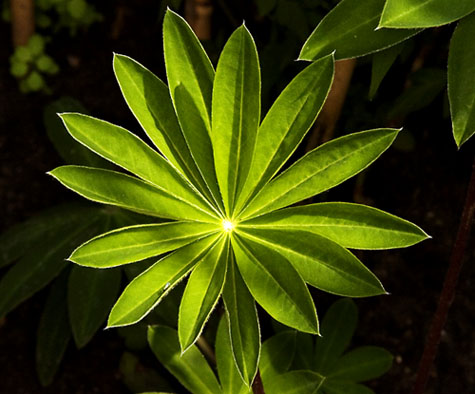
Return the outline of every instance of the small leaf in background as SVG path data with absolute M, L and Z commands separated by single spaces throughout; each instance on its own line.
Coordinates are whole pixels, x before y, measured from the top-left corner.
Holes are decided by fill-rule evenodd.
M 271 381 L 276 376 L 284 373 L 288 371 L 294 359 L 296 350 L 296 338 L 297 332 L 288 329 L 273 336 L 265 341 L 262 346 L 261 356 L 259 362 L 259 368 L 262 380 L 265 386 L 267 381 Z
M 148 332 L 148 338 L 149 344 L 156 357 L 181 384 L 192 393 L 201 394 L 211 393 L 218 394 L 222 392 L 221 388 L 212 370 L 202 354 L 196 346 L 192 345 L 187 352 L 181 354 L 177 331 L 171 328 L 163 326 L 150 326 Z
M 387 115 L 387 119 L 391 121 L 399 118 L 403 118 L 412 113 L 429 106 L 444 89 L 446 86 L 446 71 L 438 68 L 422 68 L 414 73 L 410 78 L 411 83 L 407 89 L 395 100 L 393 105 Z
M 363 346 L 355 349 L 343 355 L 336 363 L 332 371 L 328 373 L 328 379 L 337 380 L 350 380 L 356 382 L 361 382 L 376 378 L 387 372 L 391 367 L 393 358 L 391 354 L 386 350 L 382 348 L 373 346 Z
M 121 357 L 119 364 L 119 369 L 122 381 L 132 393 L 142 393 L 149 390 L 159 390 L 162 392 L 172 392 L 172 388 L 167 380 L 160 375 L 154 368 L 147 367 L 140 362 L 139 358 L 132 353 L 128 352 L 124 352 Z M 147 330 L 145 326 L 145 340 L 147 343 Z
M 326 394 L 375 394 L 373 390 L 364 385 L 355 383 L 336 380 L 327 380 L 322 384 L 322 392 Z
M 36 354 L 36 369 L 39 381 L 43 387 L 47 386 L 52 383 L 54 377 L 58 369 L 71 337 L 71 332 L 68 319 L 67 298 L 67 278 L 69 271 L 64 273 L 55 281 L 50 290 L 41 316 L 37 335 Z
M 84 165 L 105 168 L 112 168 L 111 164 L 101 158 L 82 145 L 75 141 L 67 131 L 57 113 L 70 112 L 75 112 L 88 113 L 83 105 L 75 99 L 70 97 L 63 97 L 46 106 L 43 113 L 43 120 L 49 138 L 53 144 L 56 150 L 62 158 L 67 164 Z
M 404 48 L 404 42 L 381 51 L 377 52 L 373 55 L 372 61 L 372 65 L 371 82 L 369 92 L 369 98 L 371 101 L 374 97 L 382 81 L 393 64 Z
M 259 15 L 263 17 L 270 13 L 276 6 L 278 4 L 278 0 L 261 0 L 256 2 L 256 5 Z
M 299 59 L 304 60 L 315 60 L 336 51 L 334 56 L 338 60 L 363 56 L 387 48 L 407 39 L 419 32 L 419 30 L 395 30 L 385 29 L 375 30 L 382 12 L 385 0 L 342 0 L 321 21 L 306 41 L 300 52 Z
M 473 0 L 428 0 L 424 1 L 418 0 L 387 0 L 379 23 L 379 27 L 392 28 L 422 28 L 440 26 L 457 20 L 471 13 L 475 10 L 475 5 Z
M 91 236 L 94 232 L 91 227 L 94 223 L 93 219 L 85 217 L 83 223 L 72 223 L 57 230 L 54 235 L 47 239 L 40 245 L 28 251 L 3 277 L 0 282 L 0 317 L 5 315 L 21 303 L 30 297 L 49 283 L 68 265 L 65 260 L 75 246 Z
M 120 287 L 121 273 L 120 269 L 98 270 L 78 266 L 74 266 L 69 277 L 68 294 L 69 318 L 74 339 L 77 347 L 82 348 L 87 344 L 106 319 L 109 312 L 115 301 Z
M 302 394 L 317 393 L 325 380 L 325 377 L 322 376 L 315 372 L 307 370 L 301 370 L 297 371 L 292 371 L 276 376 L 264 386 L 266 394 L 281 394 L 285 393 L 292 394 Z
M 357 307 L 353 301 L 349 299 L 342 299 L 333 303 L 326 313 L 322 321 L 322 337 L 316 338 L 314 362 L 313 369 L 323 374 L 327 374 L 334 366 L 338 359 L 348 347 L 357 325 L 358 313 Z
M 231 344 L 229 326 L 226 316 L 222 316 L 220 320 L 216 337 L 216 342 L 215 349 L 218 374 L 222 389 L 224 394 L 252 394 L 252 389 L 245 384 L 237 367 L 235 362 L 233 349 Z
M 448 66 L 448 92 L 449 96 L 453 129 L 453 134 L 458 147 L 468 140 L 475 132 L 475 47 L 473 44 L 473 37 L 475 37 L 475 13 L 460 21 L 454 33 L 450 44 Z

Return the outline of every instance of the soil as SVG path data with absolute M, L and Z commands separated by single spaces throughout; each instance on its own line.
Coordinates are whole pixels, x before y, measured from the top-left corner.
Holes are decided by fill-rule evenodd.
M 408 150 L 390 149 L 359 178 L 357 197 L 374 206 L 400 216 L 421 226 L 433 238 L 409 249 L 361 252 L 357 255 L 381 280 L 391 295 L 357 300 L 361 319 L 353 344 L 378 345 L 387 348 L 395 357 L 393 368 L 383 377 L 369 384 L 379 394 L 409 393 L 423 348 L 426 334 L 436 307 L 458 226 L 475 151 L 475 137 L 457 151 L 451 135 L 450 122 L 439 115 L 440 102 L 436 103 L 406 119 L 403 126 L 414 136 L 415 146 Z M 11 52 L 8 24 L 0 23 L 0 232 L 44 209 L 77 197 L 44 174 L 62 163 L 47 137 L 42 121 L 42 112 L 45 105 L 59 96 L 71 96 L 81 101 L 93 116 L 105 119 L 139 133 L 139 127 L 128 110 L 114 79 L 111 64 L 113 52 L 128 54 L 158 74 L 163 74 L 161 40 L 157 11 L 153 1 L 140 0 L 125 10 L 123 24 L 118 25 L 116 2 L 104 2 L 100 9 L 106 20 L 72 40 L 59 36 L 52 47 L 53 55 L 60 63 L 61 73 L 51 81 L 52 95 L 37 94 L 23 95 L 18 91 L 16 81 L 9 75 L 8 58 Z M 48 388 L 42 388 L 37 381 L 35 370 L 35 337 L 40 313 L 46 295 L 43 291 L 0 320 L 0 393 L 19 394 L 79 394 L 86 393 L 117 394 L 130 392 L 122 382 L 118 367 L 124 342 L 113 331 L 99 332 L 90 344 L 79 351 L 70 346 L 55 381 Z M 475 303 L 473 295 L 475 238 L 472 234 L 464 259 L 465 263 L 454 302 L 444 332 L 428 389 L 427 394 L 475 393 Z M 353 180 L 338 188 L 328 196 L 330 200 L 352 201 L 356 184 Z M 322 312 L 332 298 L 317 292 L 316 305 Z M 354 78 L 364 78 L 364 70 Z M 114 37 L 110 36 L 115 28 L 119 33 Z

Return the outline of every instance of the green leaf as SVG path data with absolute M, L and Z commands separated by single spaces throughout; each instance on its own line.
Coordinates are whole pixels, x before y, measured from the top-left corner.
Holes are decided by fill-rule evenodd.
M 57 114 L 62 112 L 77 111 L 84 113 L 88 112 L 79 101 L 71 97 L 63 97 L 45 106 L 43 113 L 43 121 L 49 138 L 56 150 L 67 164 L 83 165 L 95 167 L 108 168 L 112 167 L 109 163 L 98 156 L 74 140 L 69 134 L 65 128 L 63 123 Z
M 345 381 L 326 379 L 322 386 L 322 389 L 325 394 L 375 394 L 373 390 L 361 384 L 354 383 Z
M 122 326 L 134 324 L 146 316 L 191 269 L 194 265 L 198 263 L 219 236 L 208 236 L 208 237 L 181 248 L 160 260 L 133 280 L 126 288 L 114 306 L 109 316 L 108 327 Z
M 329 202 L 287 208 L 248 220 L 238 224 L 241 229 L 254 228 L 260 230 L 280 230 L 283 234 L 288 230 L 297 230 L 306 231 L 318 234 L 335 242 L 346 248 L 361 249 L 385 249 L 405 247 L 415 244 L 429 237 L 424 231 L 417 226 L 407 221 L 372 207 L 358 204 L 335 202 Z
M 37 334 L 36 353 L 36 369 L 39 381 L 43 387 L 47 386 L 52 383 L 54 377 L 59 367 L 65 351 L 71 338 L 71 331 L 69 326 L 67 304 L 67 281 L 66 275 L 62 275 L 53 285 L 50 290 L 41 316 Z
M 388 351 L 382 348 L 373 346 L 363 346 L 365 347 L 360 347 L 345 354 L 336 364 L 333 370 L 328 375 L 328 379 L 337 380 L 349 380 L 357 382 L 365 381 L 376 378 L 387 372 L 391 368 L 393 357 Z
M 376 30 L 386 0 L 342 0 L 324 17 L 306 41 L 300 52 L 299 59 L 304 60 L 315 60 L 336 51 L 334 56 L 338 60 L 363 56 L 392 46 L 418 33 L 421 30 L 390 30 L 384 29 Z
M 229 255 L 229 241 L 226 237 L 222 237 L 203 257 L 193 270 L 190 276 L 180 305 L 178 321 L 178 331 L 180 344 L 182 352 L 186 352 L 189 348 L 200 336 L 205 324 L 208 319 L 218 300 L 222 290 L 226 273 L 227 262 Z
M 129 57 L 115 54 L 113 65 L 115 74 L 126 102 L 147 135 L 168 160 L 195 184 L 198 189 L 208 197 L 210 197 L 209 192 L 193 159 L 180 127 L 175 111 L 172 104 L 168 87 L 150 71 Z
M 294 358 L 292 362 L 291 369 L 294 370 L 313 370 L 314 347 L 314 343 L 313 336 L 305 333 L 296 332 L 296 349 Z
M 290 394 L 316 394 L 319 390 L 325 380 L 325 378 L 315 372 L 306 370 L 299 370 L 285 373 L 285 374 L 275 376 L 275 378 L 268 382 L 264 387 L 266 394 L 279 394 L 283 393 Z
M 274 335 L 263 343 L 261 355 L 259 362 L 259 369 L 262 380 L 265 386 L 277 376 L 283 374 L 288 371 L 294 359 L 296 350 L 296 336 L 297 332 L 293 330 L 286 330 Z
M 31 250 L 53 237 L 59 232 L 63 231 L 64 227 L 67 227 L 74 223 L 79 224 L 86 217 L 91 217 L 98 214 L 101 209 L 87 204 L 69 203 L 65 203 L 40 212 L 26 221 L 15 225 L 0 235 L 0 268 L 8 265 L 26 254 Z
M 391 145 L 398 133 L 396 129 L 377 129 L 347 135 L 328 142 L 318 147 L 304 156 L 262 189 L 243 211 L 241 217 L 242 219 L 263 214 L 312 197 L 337 185 L 355 175 L 367 167 L 374 161 Z
M 5 274 L 0 282 L 0 317 L 4 316 L 25 300 L 30 297 L 49 283 L 67 266 L 65 259 L 76 245 L 91 236 L 94 220 L 90 218 L 86 218 L 85 222 L 79 225 L 75 224 L 57 233 L 55 237 L 48 240 L 29 251 Z
M 283 91 L 270 109 L 259 128 L 248 176 L 245 182 L 238 200 L 236 211 L 240 210 L 248 199 L 275 175 L 285 162 L 292 154 L 314 122 L 328 94 L 333 78 L 333 56 L 328 56 L 310 65 L 297 75 Z
M 249 229 L 241 233 L 246 239 L 250 239 L 280 254 L 286 261 L 290 261 L 294 267 L 299 273 L 305 282 L 324 291 L 344 296 L 361 297 L 384 294 L 385 292 L 379 280 L 351 253 L 339 245 L 327 239 L 316 234 L 294 230 L 289 230 L 285 232 L 273 230 L 263 230 Z
M 274 318 L 284 324 L 302 331 L 318 335 L 318 321 L 314 304 L 308 289 L 299 274 L 287 259 L 273 250 L 248 239 L 244 240 L 240 237 L 232 237 L 233 248 L 235 252 L 238 268 L 249 290 L 258 303 Z
M 117 269 L 105 270 L 98 270 L 76 266 L 74 266 L 69 277 L 68 290 L 69 319 L 73 335 L 77 348 L 82 348 L 87 344 L 106 319 L 108 314 L 116 299 L 120 287 L 121 275 L 121 271 Z
M 450 103 L 453 130 L 453 134 L 458 147 L 468 140 L 475 132 L 475 89 L 472 88 L 475 84 L 475 48 L 471 38 L 475 36 L 475 13 L 460 21 L 454 33 L 450 44 L 448 66 L 448 92 Z
M 222 207 L 222 202 L 216 179 L 214 164 L 210 158 L 214 156 L 210 138 L 211 132 L 211 109 L 214 69 L 207 55 L 195 34 L 183 18 L 169 9 L 164 17 L 163 32 L 163 38 L 165 61 L 169 87 L 170 92 L 178 119 L 192 156 L 215 200 L 219 207 Z
M 322 336 L 316 339 L 313 369 L 317 372 L 326 375 L 334 368 L 335 364 L 348 346 L 356 328 L 358 317 L 358 311 L 356 306 L 352 300 L 348 299 L 341 299 L 332 304 L 326 313 L 322 320 L 321 327 Z
M 217 331 L 215 349 L 218 374 L 222 388 L 223 394 L 252 394 L 252 389 L 245 385 L 240 373 L 235 362 L 233 350 L 230 337 L 229 325 L 226 317 L 223 316 L 220 321 Z
M 446 87 L 446 70 L 438 68 L 421 68 L 409 77 L 410 86 L 402 92 L 402 94 L 395 100 L 387 114 L 387 119 L 392 122 L 394 119 L 403 118 L 410 114 L 420 110 L 430 105 L 435 99 Z
M 98 268 L 107 268 L 142 260 L 168 252 L 190 243 L 201 237 L 217 231 L 217 226 L 212 224 L 188 222 L 173 222 L 157 224 L 139 225 L 118 229 L 98 236 L 90 240 L 76 249 L 68 259 L 80 265 Z
M 196 394 L 223 393 L 213 372 L 198 348 L 194 345 L 185 353 L 181 354 L 177 331 L 171 328 L 163 326 L 150 326 L 148 332 L 148 339 L 150 347 L 158 359 L 172 375 L 173 374 L 184 387 L 191 392 Z
M 448 0 L 386 0 L 379 25 L 379 27 L 392 28 L 423 28 L 439 26 L 455 21 L 471 13 L 475 10 L 475 5 L 473 0 L 459 0 L 455 2 Z
M 212 140 L 216 173 L 227 214 L 232 217 L 236 194 L 241 189 L 247 175 L 252 157 L 255 140 L 260 120 L 260 70 L 257 50 L 253 39 L 246 27 L 243 25 L 231 35 L 222 52 L 218 64 L 213 87 L 212 110 Z
M 172 167 L 168 161 L 133 134 L 122 128 L 107 122 L 84 115 L 72 114 L 62 114 L 61 117 L 70 134 L 76 139 L 98 154 L 152 184 L 162 191 L 180 198 L 190 204 L 209 212 L 211 208 L 207 202 L 199 196 L 189 183 Z
M 233 253 L 228 262 L 227 275 L 223 291 L 223 300 L 225 305 L 233 356 L 237 368 L 244 382 L 250 386 L 257 372 L 260 350 L 260 330 L 256 308 L 254 300 L 242 278 L 234 259 Z
M 373 99 L 382 81 L 393 64 L 397 58 L 400 54 L 404 47 L 403 43 L 393 46 L 381 51 L 374 54 L 372 60 L 372 65 L 371 82 L 369 92 L 369 97 L 371 101 Z
M 78 166 L 61 166 L 48 173 L 68 188 L 93 201 L 117 206 L 147 215 L 168 218 L 195 220 L 212 223 L 218 221 L 200 207 L 183 200 L 181 196 L 169 191 L 164 191 L 138 179 L 124 174 L 112 171 Z

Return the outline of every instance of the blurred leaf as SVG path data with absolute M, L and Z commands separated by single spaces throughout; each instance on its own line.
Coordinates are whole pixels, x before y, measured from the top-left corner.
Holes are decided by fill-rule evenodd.
M 121 278 L 121 273 L 120 269 L 100 270 L 82 267 L 75 265 L 69 278 L 68 289 L 68 294 L 69 316 L 74 339 L 77 347 L 81 348 L 87 344 L 105 320 L 117 297 L 119 291 Z
M 373 390 L 364 385 L 351 382 L 342 381 L 338 380 L 326 379 L 322 386 L 322 391 L 326 394 L 375 394 Z
M 195 345 L 192 345 L 187 352 L 181 354 L 180 345 L 178 341 L 178 335 L 177 331 L 171 328 L 163 326 L 150 326 L 148 332 L 148 339 L 150 347 L 158 359 L 178 380 L 185 388 L 195 394 L 207 394 L 209 393 L 218 394 L 222 392 L 221 388 L 213 372 L 204 357 Z
M 372 64 L 371 85 L 370 83 L 369 96 L 370 100 L 373 99 L 382 81 L 393 64 L 397 58 L 404 48 L 404 43 L 402 43 L 373 54 Z
M 43 387 L 47 386 L 52 383 L 54 377 L 59 367 L 65 351 L 71 338 L 71 331 L 69 326 L 67 304 L 67 274 L 70 272 L 65 272 L 51 286 L 47 300 L 41 316 L 37 335 L 36 354 L 36 369 L 39 380 Z
M 328 375 L 328 379 L 337 380 L 348 380 L 356 382 L 365 381 L 376 378 L 387 372 L 391 368 L 393 359 L 392 355 L 386 350 L 382 348 L 373 346 L 363 346 L 355 349 L 347 353 L 340 358 L 332 370 Z
M 387 119 L 392 120 L 405 117 L 410 114 L 429 106 L 445 87 L 446 85 L 446 71 L 441 69 L 431 68 L 423 68 L 414 73 L 410 78 L 411 84 L 395 101 L 390 111 L 388 112 Z
M 94 227 L 94 219 L 86 216 L 83 223 L 79 224 L 75 223 L 57 229 L 54 235 L 33 249 L 29 250 L 5 275 L 0 282 L 0 317 L 5 315 L 22 302 L 30 297 L 45 286 L 61 272 L 68 264 L 65 259 L 77 245 L 87 239 L 97 231 Z
M 301 370 L 297 371 L 293 371 L 285 373 L 284 374 L 275 376 L 272 380 L 266 383 L 264 387 L 266 394 L 302 394 L 317 393 L 322 384 L 325 380 L 325 378 L 315 372 L 306 370 Z
M 326 313 L 322 321 L 322 337 L 316 338 L 315 355 L 313 369 L 318 372 L 325 375 L 332 370 L 335 364 L 348 346 L 357 326 L 358 312 L 357 308 L 353 301 L 349 299 L 342 299 L 332 304 Z
M 448 66 L 448 89 L 452 119 L 453 129 L 453 134 L 458 147 L 468 140 L 475 132 L 475 47 L 473 44 L 473 37 L 475 37 L 475 13 L 460 21 L 454 33 L 450 44 Z
M 124 352 L 121 357 L 119 364 L 119 369 L 123 382 L 132 393 L 137 393 L 149 390 L 155 390 L 172 391 L 172 388 L 167 380 L 164 379 L 155 369 L 147 367 L 141 363 L 138 357 L 129 352 Z
M 10 264 L 47 240 L 54 237 L 61 229 L 69 224 L 79 224 L 84 216 L 92 215 L 96 212 L 98 213 L 102 208 L 94 206 L 90 204 L 78 203 L 66 203 L 40 212 L 25 221 L 15 225 L 0 235 L 0 268 Z
M 81 103 L 74 98 L 65 96 L 45 106 L 43 114 L 43 121 L 49 138 L 53 144 L 56 150 L 67 164 L 85 165 L 94 167 L 107 168 L 113 168 L 113 165 L 103 159 L 76 141 L 70 136 L 65 127 L 58 114 L 65 112 L 77 112 L 87 113 L 87 111 Z
M 260 374 L 263 382 L 271 381 L 274 377 L 287 372 L 291 365 L 295 356 L 296 348 L 296 331 L 292 330 L 287 330 L 279 333 L 270 338 L 263 343 L 259 363 Z

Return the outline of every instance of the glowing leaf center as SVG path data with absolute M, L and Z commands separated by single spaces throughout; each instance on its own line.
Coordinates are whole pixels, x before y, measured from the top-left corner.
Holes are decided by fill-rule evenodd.
M 226 219 L 225 218 L 222 222 L 222 224 L 224 231 L 229 232 L 230 232 L 235 228 L 235 224 L 233 222 Z

